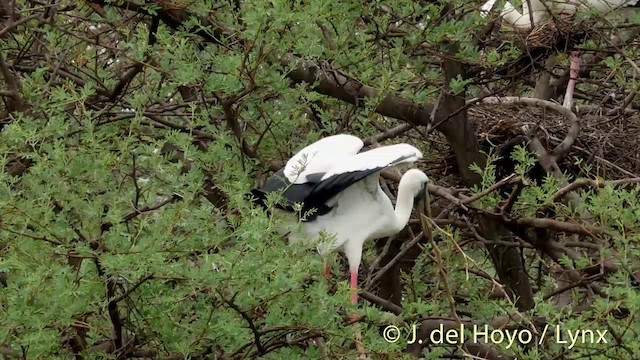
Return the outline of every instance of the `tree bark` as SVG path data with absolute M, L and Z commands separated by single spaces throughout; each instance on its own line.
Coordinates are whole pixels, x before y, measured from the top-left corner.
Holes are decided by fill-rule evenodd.
M 466 111 L 460 111 L 441 124 L 438 128 L 445 136 L 451 146 L 456 157 L 460 174 L 467 186 L 472 186 L 480 184 L 482 180 L 480 175 L 470 170 L 469 166 L 475 163 L 484 170 L 486 164 L 486 159 L 480 151 L 476 135 Z M 521 312 L 534 307 L 533 292 L 523 263 L 517 248 L 500 245 L 490 245 L 486 247 L 501 282 L 505 285 L 510 298 L 515 298 L 516 305 Z M 466 102 L 464 94 L 451 95 L 449 85 L 450 81 L 459 75 L 464 78 L 465 74 L 463 65 L 454 60 L 445 60 L 443 66 L 445 81 L 444 93 L 435 118 L 444 119 L 447 114 L 451 114 L 465 106 Z M 479 224 L 482 236 L 491 241 L 501 240 L 509 235 L 508 230 L 498 220 L 482 217 Z M 451 52 L 455 53 L 456 47 L 452 47 Z

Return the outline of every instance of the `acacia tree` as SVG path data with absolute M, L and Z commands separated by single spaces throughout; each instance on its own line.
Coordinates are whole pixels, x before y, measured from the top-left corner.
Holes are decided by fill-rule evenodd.
M 0 73 L 4 80 L 0 148 L 2 152 L 0 215 L 2 290 L 2 354 L 7 358 L 252 358 L 352 358 L 367 353 L 376 358 L 467 355 L 490 359 L 591 358 L 638 358 L 637 294 L 631 273 L 637 269 L 638 188 L 618 188 L 639 181 L 635 178 L 605 182 L 586 166 L 564 168 L 583 127 L 581 108 L 568 110 L 545 100 L 560 95 L 568 77 L 550 67 L 563 56 L 549 57 L 550 51 L 522 47 L 516 37 L 498 37 L 490 18 L 481 18 L 476 5 L 460 1 L 329 2 L 245 1 L 56 1 L 48 3 L 15 0 L 0 7 Z M 370 145 L 401 139 L 415 143 L 428 155 L 422 169 L 444 160 L 443 153 L 452 152 L 454 180 L 431 170 L 432 215 L 422 224 L 417 217 L 398 238 L 384 239 L 367 249 L 361 303 L 357 309 L 348 303 L 348 286 L 338 274 L 330 282 L 320 278 L 322 263 L 310 245 L 287 246 L 277 230 L 282 224 L 246 202 L 245 194 L 300 147 L 326 135 L 340 132 L 358 134 Z M 584 72 L 592 78 L 577 95 L 606 106 L 604 99 L 586 95 L 616 90 L 625 97 L 608 115 L 633 114 L 637 52 L 628 33 L 611 40 L 611 27 L 590 25 L 586 48 L 615 50 L 593 56 L 594 63 L 603 59 L 610 72 Z M 560 114 L 567 124 L 561 139 L 543 138 L 544 132 L 520 131 L 520 119 L 511 113 L 512 137 L 496 149 L 478 141 L 481 124 L 471 122 L 470 111 L 479 101 L 537 107 Z M 532 340 L 510 345 L 508 341 L 432 344 L 435 329 L 459 328 L 459 324 L 530 332 Z M 568 330 L 607 331 L 605 341 L 580 341 L 570 349 L 546 332 L 549 324 Z M 407 331 L 414 323 L 421 343 L 389 342 L 380 331 L 393 324 Z M 536 71 L 547 67 L 534 91 L 539 100 L 487 97 L 513 91 L 530 92 Z M 362 315 L 354 325 L 347 315 L 355 310 Z M 385 174 L 392 189 L 399 175 Z

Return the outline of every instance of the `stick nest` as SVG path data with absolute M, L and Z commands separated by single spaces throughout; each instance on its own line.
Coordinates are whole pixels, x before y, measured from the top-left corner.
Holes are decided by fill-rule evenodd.
M 600 111 L 592 111 L 579 114 L 581 130 L 569 153 L 559 164 L 562 170 L 572 175 L 580 175 L 580 169 L 576 164 L 577 158 L 593 166 L 592 173 L 607 178 L 622 178 L 640 175 L 640 148 L 636 142 L 640 136 L 640 113 L 605 115 Z M 565 138 L 570 125 L 563 116 L 552 111 L 537 108 L 508 104 L 480 104 L 469 109 L 469 116 L 473 123 L 483 148 L 499 146 L 527 133 L 523 129 L 524 124 L 537 129 L 535 134 L 549 152 Z

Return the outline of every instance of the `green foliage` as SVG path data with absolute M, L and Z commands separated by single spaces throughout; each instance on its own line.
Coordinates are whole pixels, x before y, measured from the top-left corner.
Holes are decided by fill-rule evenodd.
M 406 331 L 426 318 L 450 317 L 452 308 L 482 323 L 517 312 L 511 300 L 493 298 L 499 277 L 479 241 L 452 224 L 434 228 L 439 254 L 428 244 L 412 266 L 401 268 L 403 313 L 396 317 L 363 299 L 357 309 L 350 304 L 345 266 L 336 265 L 332 282 L 321 277 L 324 260 L 317 256 L 316 244 L 287 245 L 283 234 L 298 227 L 279 215 L 269 216 L 246 201 L 246 194 L 267 166 L 281 165 L 293 152 L 327 134 L 348 131 L 366 138 L 399 124 L 375 111 L 387 96 L 400 96 L 420 106 L 434 102 L 445 85 L 455 94 L 478 93 L 487 81 L 506 82 L 492 71 L 509 68 L 523 53 L 515 44 L 505 43 L 499 49 L 480 46 L 473 36 L 488 25 L 471 3 L 459 0 L 443 2 L 389 1 L 361 2 L 258 0 L 234 1 L 61 1 L 48 5 L 18 0 L 22 18 L 38 15 L 1 35 L 2 56 L 16 76 L 27 111 L 9 111 L 9 82 L 3 76 L 0 145 L 0 271 L 7 276 L 7 286 L 0 289 L 0 351 L 29 359 L 117 359 L 119 354 L 143 358 L 245 358 L 296 359 L 355 358 L 354 337 L 360 331 L 364 348 L 380 358 L 409 359 L 403 341 L 389 343 L 379 331 L 391 323 Z M 515 172 L 526 185 L 509 215 L 514 218 L 555 212 L 557 220 L 569 222 L 588 212 L 596 225 L 613 233 L 597 255 L 605 259 L 616 259 L 622 269 L 637 269 L 640 208 L 638 190 L 608 186 L 580 191 L 581 203 L 571 209 L 552 199 L 566 181 L 547 177 L 538 182 L 528 177 L 536 158 L 519 145 L 511 155 Z M 629 284 L 627 273 L 620 271 L 608 277 L 592 309 L 575 315 L 571 306 L 560 312 L 544 295 L 558 289 L 557 279 L 548 274 L 538 277 L 535 314 L 569 329 L 610 327 L 624 344 L 633 344 L 640 329 L 636 320 L 640 296 Z M 573 350 L 572 359 L 601 353 L 613 358 L 637 359 L 639 351 L 635 345 L 585 344 Z M 519 346 L 504 351 L 521 359 L 549 359 L 563 356 L 564 347 L 558 343 L 525 351 Z M 472 167 L 483 179 L 470 196 L 481 194 L 501 179 L 497 159 L 490 152 L 485 168 Z M 629 88 L 627 58 L 635 49 L 605 59 L 616 85 Z M 452 56 L 484 77 L 455 77 L 446 85 L 439 63 Z M 493 211 L 505 202 L 505 195 L 492 191 L 471 204 L 475 211 Z M 592 266 L 592 257 L 583 254 L 552 259 L 566 271 Z M 528 276 L 537 277 L 535 266 L 547 266 L 549 255 L 526 250 Z M 325 89 L 319 75 L 333 76 L 346 95 Z M 358 326 L 345 326 L 345 316 L 354 311 L 365 316 Z M 450 356 L 451 347 L 432 347 L 427 357 Z M 613 311 L 623 307 L 634 312 L 623 320 L 612 318 Z M 377 255 L 369 243 L 364 263 L 370 265 Z M 571 293 L 581 301 L 591 294 L 581 288 Z M 457 54 L 442 55 L 453 42 L 459 45 Z M 160 17 L 158 30 L 150 37 L 153 17 Z M 428 143 L 420 145 L 428 158 L 433 150 Z M 590 165 L 579 164 L 586 175 L 593 176 Z M 364 99 L 358 91 L 378 90 Z M 572 242 L 569 235 L 558 235 L 560 241 Z M 326 261 L 341 259 L 334 253 Z M 275 195 L 267 200 L 273 209 Z

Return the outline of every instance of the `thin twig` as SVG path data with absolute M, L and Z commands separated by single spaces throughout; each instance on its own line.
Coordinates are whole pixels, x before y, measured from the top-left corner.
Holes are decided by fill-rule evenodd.
M 469 204 L 477 200 L 498 189 L 514 181 L 517 181 L 521 178 L 515 174 L 512 174 L 507 177 L 494 184 L 485 190 L 473 196 L 462 201 L 462 204 Z
M 390 261 L 381 269 L 380 269 L 367 285 L 367 290 L 369 290 L 371 286 L 377 282 L 382 276 L 398 262 L 403 258 L 405 253 L 421 240 L 423 237 L 423 232 L 421 232 L 413 238 L 410 242 L 406 243 L 403 247 L 394 258 Z

